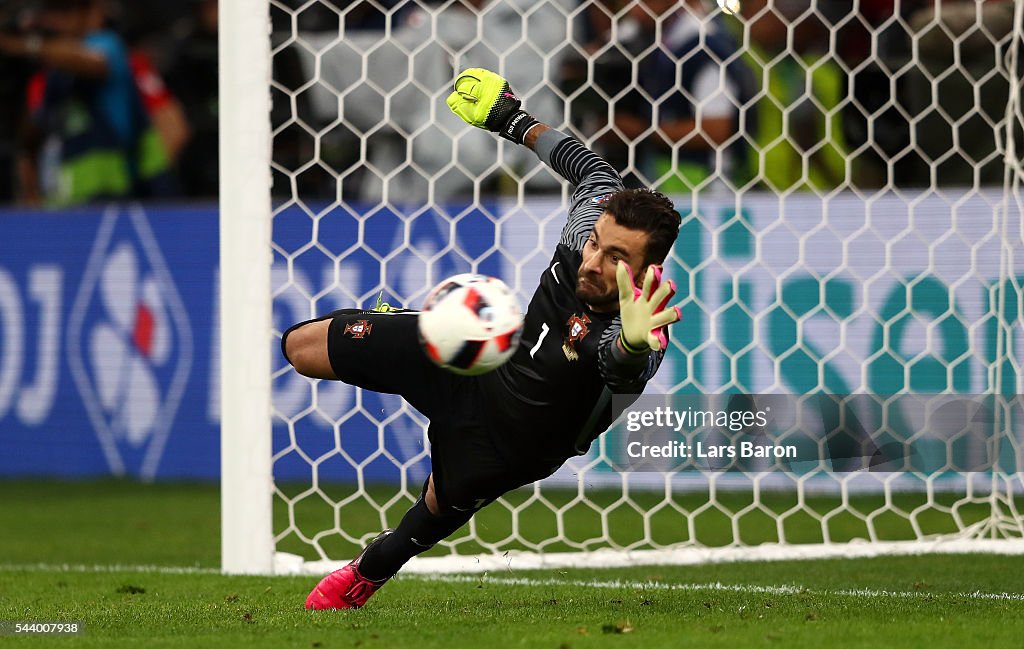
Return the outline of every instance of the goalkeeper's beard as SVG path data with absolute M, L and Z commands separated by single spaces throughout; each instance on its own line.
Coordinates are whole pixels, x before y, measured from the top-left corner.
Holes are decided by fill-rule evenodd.
M 611 307 L 618 305 L 618 293 L 617 284 L 610 287 L 602 287 L 600 282 L 581 273 L 577 279 L 576 296 L 593 309 L 598 310 L 607 310 Z

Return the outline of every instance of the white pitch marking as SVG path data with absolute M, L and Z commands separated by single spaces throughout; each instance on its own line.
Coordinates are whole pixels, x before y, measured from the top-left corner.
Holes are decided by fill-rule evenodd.
M 95 573 L 132 572 L 163 574 L 222 574 L 218 568 L 211 568 L 180 566 L 136 565 L 118 564 L 102 565 L 37 563 L 35 564 L 0 564 L 0 571 L 43 572 Z
M 676 591 L 714 591 L 756 594 L 789 595 L 808 593 L 848 597 L 887 598 L 922 598 L 935 596 L 983 600 L 1024 601 L 1024 593 L 992 593 L 977 591 L 956 593 L 920 591 L 894 591 L 870 589 L 815 590 L 795 585 L 768 585 L 724 584 L 720 582 L 698 583 L 670 583 L 650 581 L 534 579 L 519 577 L 494 577 L 467 575 L 434 575 L 414 574 L 407 576 L 399 575 L 399 579 L 408 579 L 431 582 L 452 583 L 489 584 L 515 586 L 542 586 L 611 589 Z
M 693 592 L 708 591 L 779 595 L 792 595 L 806 593 L 849 597 L 888 598 L 923 598 L 936 596 L 980 600 L 1007 601 L 1024 601 L 1024 593 L 994 593 L 978 591 L 965 592 L 895 591 L 868 589 L 815 590 L 795 585 L 768 585 L 724 584 L 720 582 L 698 583 L 670 583 L 651 581 L 544 579 L 534 579 L 522 577 L 497 577 L 469 575 L 421 574 L 399 574 L 398 579 L 442 583 L 473 584 L 485 584 L 532 587 L 536 586 Z M 90 573 L 133 572 L 163 574 L 203 574 L 212 575 L 221 574 L 220 570 L 212 568 L 177 566 L 133 565 L 113 564 L 109 565 L 55 564 L 38 563 L 34 564 L 0 564 L 0 571 Z M 268 577 L 289 576 L 294 577 L 300 575 L 277 575 Z

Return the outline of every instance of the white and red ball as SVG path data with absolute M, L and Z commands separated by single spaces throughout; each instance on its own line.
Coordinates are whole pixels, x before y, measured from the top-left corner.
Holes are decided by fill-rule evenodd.
M 418 320 L 420 341 L 429 358 L 440 367 L 462 375 L 478 375 L 496 369 L 510 358 L 518 346 L 523 326 L 523 316 L 515 295 L 504 282 L 496 278 L 478 274 L 466 273 L 453 276 L 440 282 L 428 295 Z

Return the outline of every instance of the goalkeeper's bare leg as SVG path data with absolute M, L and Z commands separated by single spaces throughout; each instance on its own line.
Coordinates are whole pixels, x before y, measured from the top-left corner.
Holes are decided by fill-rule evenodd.
M 322 319 L 306 323 L 291 329 L 284 338 L 282 347 L 285 356 L 298 373 L 311 378 L 333 380 L 338 379 L 331 366 L 328 350 L 328 335 L 332 320 Z

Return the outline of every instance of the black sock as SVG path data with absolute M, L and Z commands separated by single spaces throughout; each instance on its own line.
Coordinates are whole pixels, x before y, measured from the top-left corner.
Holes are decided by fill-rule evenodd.
M 448 537 L 468 521 L 476 511 L 458 512 L 450 515 L 438 516 L 430 513 L 422 496 L 405 515 L 396 529 L 384 539 L 367 550 L 360 561 L 359 572 L 367 579 L 377 581 L 392 577 L 411 558 L 429 549 L 438 542 Z

